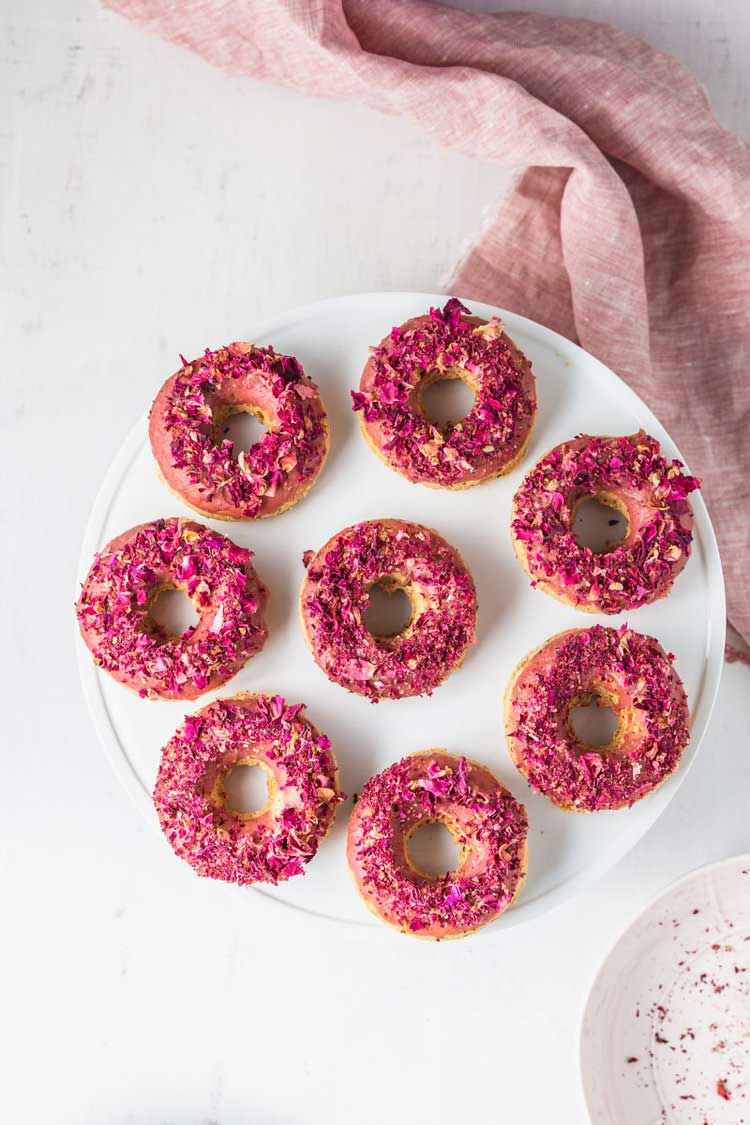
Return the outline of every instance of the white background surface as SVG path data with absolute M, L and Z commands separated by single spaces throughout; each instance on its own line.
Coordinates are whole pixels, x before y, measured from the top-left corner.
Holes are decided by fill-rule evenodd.
M 391 935 L 284 917 L 274 905 L 248 909 L 241 892 L 198 881 L 141 822 L 111 774 L 84 708 L 73 656 L 73 583 L 81 531 L 103 470 L 178 354 L 252 333 L 253 325 L 297 303 L 350 290 L 434 289 L 508 181 L 503 170 L 439 152 L 407 125 L 356 106 L 320 101 L 222 74 L 83 0 L 5 0 L 0 6 L 0 252 L 3 264 L 3 406 L 0 423 L 4 461 L 2 581 L 4 714 L 2 797 L 3 924 L 0 933 L 2 994 L 0 1115 L 12 1122 L 263 1125 L 504 1120 L 579 1125 L 586 1119 L 578 1081 L 578 1020 L 593 973 L 612 941 L 654 892 L 694 865 L 749 848 L 748 671 L 729 665 L 704 748 L 673 805 L 640 845 L 596 889 L 546 919 L 485 940 L 429 945 Z M 684 58 L 707 85 L 722 122 L 748 135 L 750 11 L 742 0 L 543 1 L 543 10 L 613 19 Z

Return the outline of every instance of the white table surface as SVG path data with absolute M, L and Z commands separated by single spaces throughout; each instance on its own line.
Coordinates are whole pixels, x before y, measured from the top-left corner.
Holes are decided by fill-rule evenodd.
M 8 0 L 0 6 L 0 259 L 2 263 L 3 401 L 0 429 L 6 472 L 2 498 L 3 680 L 6 718 L 1 795 L 3 922 L 0 931 L 0 1118 L 15 1123 L 290 1125 L 506 1121 L 583 1125 L 577 1058 L 579 1017 L 594 971 L 623 926 L 670 880 L 698 864 L 749 848 L 748 669 L 728 665 L 710 729 L 697 763 L 662 820 L 595 890 L 539 921 L 484 941 L 432 944 L 300 918 L 240 891 L 198 880 L 140 820 L 109 771 L 83 704 L 73 652 L 74 571 L 83 526 L 101 473 L 178 355 L 246 335 L 262 320 L 314 297 L 373 289 L 435 289 L 508 182 L 504 170 L 438 151 L 408 125 L 354 105 L 317 100 L 223 74 L 84 0 Z M 750 10 L 743 0 L 549 0 L 534 4 L 513 5 L 616 20 L 684 58 L 706 83 L 722 122 L 748 134 Z

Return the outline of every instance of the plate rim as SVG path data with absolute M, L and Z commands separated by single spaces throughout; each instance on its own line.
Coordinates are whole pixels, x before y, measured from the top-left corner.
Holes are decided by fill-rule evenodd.
M 645 817 L 639 837 L 617 841 L 590 864 L 570 878 L 554 885 L 548 892 L 509 911 L 491 931 L 496 932 L 527 922 L 574 898 L 589 888 L 636 846 L 672 802 L 699 753 L 713 713 L 722 675 L 726 625 L 726 604 L 723 571 L 714 529 L 701 491 L 691 498 L 697 527 L 705 551 L 709 579 L 708 588 L 706 653 L 700 694 L 695 709 L 691 711 L 691 740 L 694 744 L 690 758 L 667 780 L 661 792 L 668 797 Z M 147 791 L 137 775 L 111 719 L 102 689 L 102 673 L 92 664 L 74 618 L 78 669 L 86 704 L 100 742 L 116 776 L 147 821 L 158 830 L 158 820 Z M 556 331 L 517 313 L 467 297 L 457 297 L 485 316 L 498 315 L 514 331 L 514 326 L 565 358 L 583 356 L 587 364 L 592 363 L 618 384 L 620 392 L 633 403 L 661 444 L 665 442 L 690 471 L 676 443 L 648 406 L 626 382 L 599 359 Z M 147 440 L 148 409 L 133 423 L 105 472 L 86 521 L 76 572 L 76 596 L 89 567 L 118 488 L 130 464 Z M 404 300 L 427 307 L 443 303 L 451 294 L 398 290 L 378 290 L 332 296 L 304 303 L 263 321 L 249 334 L 252 339 L 266 338 L 320 312 L 353 303 Z M 249 889 L 282 905 L 344 925 L 358 925 L 355 921 L 288 903 L 271 895 L 258 885 Z M 362 921 L 370 929 L 377 929 L 377 922 Z
M 609 961 L 628 936 L 644 923 L 651 911 L 673 896 L 683 887 L 699 876 L 707 875 L 734 865 L 744 864 L 750 868 L 750 851 L 733 854 L 698 866 L 675 878 L 652 897 L 630 920 L 605 952 L 594 974 L 583 1004 L 579 1020 L 578 1049 L 579 1079 L 584 1102 L 592 1125 L 611 1125 L 611 1122 L 595 1122 L 593 1117 L 587 1089 L 584 1079 L 584 1040 L 587 1032 L 586 1021 L 592 1002 L 602 983 Z

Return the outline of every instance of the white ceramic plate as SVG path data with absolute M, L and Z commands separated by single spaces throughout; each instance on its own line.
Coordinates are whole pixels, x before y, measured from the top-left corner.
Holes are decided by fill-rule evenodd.
M 582 1078 L 592 1125 L 736 1125 L 750 1121 L 750 854 L 699 869 L 677 882 L 639 917 L 613 947 L 597 977 L 584 1014 L 581 1041 Z
M 527 806 L 531 822 L 529 878 L 518 904 L 491 929 L 507 926 L 547 910 L 602 874 L 639 840 L 672 798 L 704 735 L 719 681 L 724 641 L 724 590 L 715 537 L 701 497 L 693 496 L 696 521 L 693 555 L 669 598 L 626 616 L 633 627 L 656 636 L 676 657 L 676 666 L 686 686 L 693 716 L 693 736 L 678 775 L 630 811 L 582 816 L 565 814 L 531 791 L 509 761 L 502 732 L 501 697 L 512 670 L 525 653 L 559 631 L 596 622 L 531 588 L 514 556 L 509 535 L 511 499 L 524 471 L 549 448 L 579 432 L 627 434 L 642 426 L 660 440 L 668 457 L 679 454 L 666 432 L 638 397 L 600 362 L 557 334 L 524 318 L 470 301 L 471 309 L 484 317 L 500 313 L 512 336 L 532 360 L 538 386 L 539 416 L 526 462 L 509 476 L 466 491 L 439 491 L 409 484 L 379 461 L 362 440 L 348 391 L 357 386 L 368 351 L 392 326 L 447 300 L 436 294 L 378 293 L 338 298 L 303 307 L 257 333 L 239 324 L 236 335 L 296 355 L 319 385 L 331 420 L 332 446 L 328 465 L 308 497 L 284 516 L 252 523 L 212 524 L 255 552 L 257 569 L 271 590 L 269 643 L 220 694 L 246 690 L 278 692 L 291 701 L 305 701 L 311 720 L 331 737 L 347 794 L 358 792 L 371 775 L 407 753 L 437 745 L 487 763 Z M 320 547 L 333 533 L 359 520 L 394 516 L 433 526 L 461 551 L 475 578 L 479 599 L 479 641 L 462 667 L 431 697 L 373 704 L 329 682 L 313 662 L 298 627 L 297 606 L 303 551 Z M 142 811 L 156 824 L 150 797 L 161 749 L 186 714 L 202 705 L 142 701 L 96 669 L 80 643 L 80 669 L 88 703 L 106 753 Z M 119 451 L 104 480 L 85 533 L 79 572 L 83 580 L 94 553 L 116 535 L 141 521 L 189 512 L 158 482 L 142 417 Z M 354 892 L 344 859 L 348 805 L 340 807 L 335 827 L 304 876 L 262 892 L 286 904 L 352 923 L 376 925 Z M 170 371 L 154 372 L 154 393 Z M 600 619 L 616 626 L 622 618 Z

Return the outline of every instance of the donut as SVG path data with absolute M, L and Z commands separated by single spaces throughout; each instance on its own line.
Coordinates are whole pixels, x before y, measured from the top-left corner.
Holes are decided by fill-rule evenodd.
M 435 488 L 459 489 L 481 484 L 509 471 L 524 457 L 536 415 L 535 381 L 529 361 L 506 334 L 497 316 L 488 321 L 472 315 L 458 299 L 450 298 L 442 310 L 435 308 L 396 327 L 373 349 L 362 373 L 359 391 L 352 392 L 353 409 L 360 413 L 363 435 L 376 454 L 408 480 Z M 434 382 L 461 378 L 475 394 L 474 406 L 464 418 L 441 429 L 430 420 L 423 409 L 423 392 Z
M 684 688 L 669 655 L 654 638 L 622 626 L 618 629 L 596 626 L 559 633 L 529 654 L 516 669 L 505 695 L 505 734 L 511 758 L 532 787 L 566 811 L 589 812 L 629 807 L 658 787 L 676 770 L 689 739 L 689 712 Z M 570 723 L 573 709 L 592 703 L 613 709 L 618 719 L 617 727 L 608 745 L 591 746 L 578 739 Z
M 405 933 L 438 940 L 465 936 L 495 919 L 515 902 L 524 881 L 527 862 L 527 817 L 523 807 L 490 771 L 481 765 L 438 748 L 407 756 L 368 781 L 355 805 L 348 827 L 347 860 L 357 888 L 370 910 L 379 918 Z M 436 821 L 445 825 L 461 848 L 459 868 L 443 876 L 429 876 L 414 866 L 407 852 L 408 840 L 419 827 Z
M 317 553 L 305 552 L 306 572 L 300 596 L 300 612 L 304 635 L 316 662 L 332 681 L 375 702 L 431 693 L 462 661 L 475 639 L 477 604 L 473 578 L 459 553 L 434 530 L 399 519 L 363 521 L 334 535 Z M 391 591 L 404 590 L 412 604 L 411 618 L 403 630 L 394 636 L 372 636 L 363 622 L 373 586 Z
M 139 525 L 116 537 L 95 557 L 82 588 L 76 608 L 82 638 L 93 655 L 95 664 L 145 699 L 191 700 L 231 679 L 248 660 L 262 649 L 268 634 L 263 616 L 268 593 L 251 564 L 252 552 L 189 518 L 168 518 Z M 167 635 L 150 614 L 149 609 L 160 592 L 178 588 L 192 600 L 199 620 L 179 637 Z
M 165 381 L 152 406 L 149 421 L 150 444 L 160 473 L 169 489 L 200 515 L 223 520 L 257 519 L 277 515 L 292 507 L 310 490 L 322 468 L 328 452 L 328 420 L 317 388 L 294 357 L 278 354 L 270 347 L 257 347 L 248 343 L 236 342 L 189 362 L 183 360 L 182 368 Z M 241 451 L 236 459 L 232 456 L 233 442 L 221 436 L 227 418 L 242 411 L 257 416 L 269 431 L 246 452 Z
M 337 804 L 344 799 L 339 790 L 337 770 L 329 739 L 315 728 L 303 713 L 303 704 L 289 704 L 279 695 L 241 693 L 231 698 L 218 699 L 188 718 L 162 750 L 153 799 L 162 829 L 176 855 L 187 861 L 199 875 L 243 885 L 261 882 L 277 884 L 302 873 L 333 824 Z M 223 779 L 238 765 L 259 765 L 267 774 L 269 793 L 265 807 L 256 813 L 242 813 L 229 808 Z
M 683 473 L 681 461 L 666 461 L 656 440 L 642 430 L 630 436 L 618 437 L 581 435 L 552 449 L 531 468 L 515 494 L 511 522 L 512 540 L 517 557 L 535 587 L 582 611 L 612 614 L 628 611 L 666 596 L 688 559 L 692 537 L 693 515 L 687 495 L 701 484 L 696 478 Z M 628 523 L 625 539 L 598 553 L 578 544 L 571 528 L 580 504 L 592 498 L 620 512 Z

